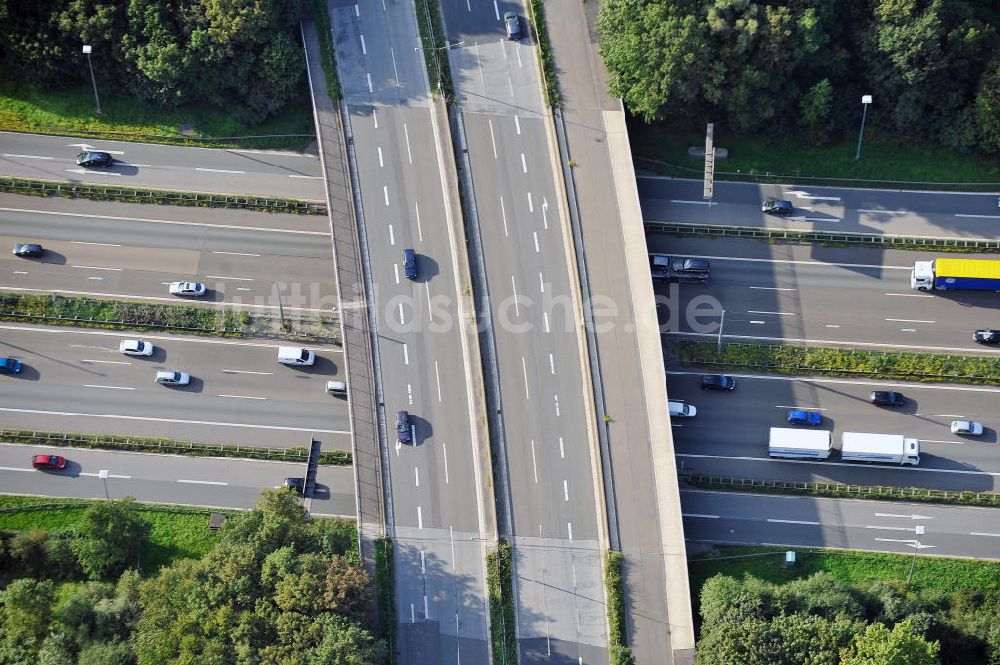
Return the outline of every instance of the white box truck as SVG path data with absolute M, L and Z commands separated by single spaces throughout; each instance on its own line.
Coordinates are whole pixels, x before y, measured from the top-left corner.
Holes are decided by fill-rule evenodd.
M 846 461 L 873 462 L 917 466 L 919 462 L 919 441 L 914 438 L 908 438 L 898 434 L 887 434 L 844 432 L 842 436 L 841 458 Z
M 769 456 L 796 459 L 826 459 L 830 455 L 832 447 L 830 431 L 772 427 L 770 431 L 769 444 Z

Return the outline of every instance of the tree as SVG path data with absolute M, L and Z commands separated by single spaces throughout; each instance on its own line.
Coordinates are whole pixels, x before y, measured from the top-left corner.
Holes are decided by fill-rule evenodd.
M 988 66 L 979 84 L 975 101 L 975 107 L 977 126 L 982 143 L 982 147 L 987 151 L 994 153 L 1000 153 L 1000 57 L 996 57 Z
M 0 632 L 3 640 L 3 655 L 0 655 L 0 662 L 31 662 L 49 629 L 55 595 L 52 583 L 28 578 L 21 578 L 11 582 L 2 593 L 2 624 Z
M 881 623 L 870 624 L 864 631 L 856 635 L 852 644 L 841 651 L 841 665 L 938 665 L 938 653 L 941 646 L 936 642 L 928 642 L 922 637 L 916 634 L 907 620 L 895 625 L 891 630 Z
M 79 537 L 73 542 L 73 549 L 83 569 L 90 578 L 95 580 L 116 578 L 129 566 L 138 565 L 141 548 L 149 533 L 151 525 L 139 516 L 137 503 L 131 498 L 94 503 L 85 512 L 78 529 Z
M 10 553 L 14 566 L 25 576 L 41 579 L 47 577 L 47 557 L 48 533 L 42 530 L 34 530 L 29 532 L 18 533 L 11 542 Z
M 824 78 L 809 88 L 800 101 L 801 116 L 800 123 L 807 131 L 812 141 L 818 145 L 826 144 L 829 140 L 833 125 L 831 118 L 832 94 L 832 85 L 830 79 Z
M 848 645 L 856 628 L 853 623 L 845 620 L 829 621 L 820 617 L 801 614 L 778 615 L 773 620 L 751 619 L 721 623 L 712 628 L 699 642 L 696 657 L 696 665 L 801 665 L 837 665 L 839 661 L 838 651 Z

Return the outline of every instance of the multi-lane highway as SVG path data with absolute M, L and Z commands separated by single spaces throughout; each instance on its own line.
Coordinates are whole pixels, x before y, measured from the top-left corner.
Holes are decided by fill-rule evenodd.
M 280 486 L 284 477 L 305 476 L 305 464 L 270 462 L 243 459 L 178 456 L 6 444 L 0 447 L 0 484 L 6 493 L 74 498 L 118 498 L 126 496 L 149 502 L 246 509 L 255 506 L 262 490 Z M 350 467 L 319 466 L 315 494 L 308 500 L 310 512 L 317 515 L 354 516 L 353 474 Z M 67 467 L 58 471 L 42 471 L 31 468 L 31 455 L 54 454 L 67 458 Z M 98 477 L 101 470 L 108 471 L 107 484 Z
M 637 178 L 644 220 L 798 229 L 889 234 L 907 236 L 974 238 L 996 238 L 996 225 L 1000 217 L 1000 202 L 996 193 L 981 193 L 842 188 L 794 185 L 766 185 L 716 181 L 711 204 L 704 202 L 702 181 L 642 176 Z M 790 200 L 794 207 L 793 214 L 785 218 L 761 213 L 760 202 L 771 197 Z
M 998 560 L 1000 555 L 997 543 L 1000 538 L 1000 514 L 995 509 L 960 506 L 945 506 L 916 503 L 778 496 L 684 490 L 681 494 L 686 537 L 690 541 L 737 545 L 767 544 L 794 547 L 830 547 L 907 554 L 914 553 Z M 917 534 L 917 526 L 925 527 L 923 535 Z
M 280 197 L 319 201 L 323 199 L 323 188 L 317 155 L 294 151 L 276 151 L 196 148 L 183 146 L 154 145 L 119 141 L 0 132 L 0 171 L 3 175 L 115 187 L 152 187 L 172 190 Z M 109 152 L 117 162 L 109 168 L 86 168 L 76 165 L 75 158 L 83 149 Z
M 364 234 L 377 333 L 377 357 L 381 378 L 390 503 L 385 507 L 395 545 L 396 607 L 399 624 L 397 652 L 402 663 L 488 662 L 488 612 L 485 594 L 485 551 L 483 513 L 493 511 L 492 499 L 483 502 L 480 487 L 488 483 L 489 463 L 478 456 L 477 424 L 472 418 L 469 395 L 481 395 L 481 387 L 471 386 L 466 363 L 479 361 L 465 356 L 458 302 L 467 285 L 451 243 L 449 223 L 457 225 L 437 149 L 437 132 L 412 4 L 368 1 L 331 6 L 338 65 L 349 117 Z M 412 444 L 396 446 L 396 411 L 407 410 L 416 433 Z M 416 250 L 417 279 L 405 279 L 402 263 L 403 248 Z
M 998 353 L 997 349 L 974 343 L 971 336 L 974 329 L 1000 326 L 1000 296 L 991 292 L 922 293 L 909 288 L 909 273 L 914 261 L 932 258 L 934 254 L 893 250 L 882 251 L 864 248 L 825 248 L 802 245 L 771 245 L 755 242 L 673 238 L 652 234 L 648 236 L 649 251 L 708 258 L 712 265 L 710 286 L 655 284 L 663 333 L 717 333 L 721 309 L 725 310 L 723 337 L 736 341 L 778 342 L 783 341 L 855 345 L 892 350 L 920 349 L 929 351 Z M 701 315 L 694 314 L 699 302 Z
M 313 345 L 317 360 L 312 367 L 290 367 L 276 363 L 277 341 L 256 339 L 238 340 L 83 329 L 68 327 L 52 328 L 3 323 L 0 356 L 20 358 L 24 368 L 21 374 L 0 380 L 0 412 L 5 428 L 16 428 L 167 437 L 182 440 L 272 446 L 307 445 L 313 436 L 331 448 L 350 449 L 345 402 L 325 394 L 325 382 L 341 373 L 341 353 L 338 347 Z M 139 337 L 155 346 L 152 357 L 129 357 L 118 352 L 120 340 Z M 157 370 L 178 370 L 191 374 L 189 386 L 166 387 L 153 382 Z
M 520 658 L 522 663 L 561 661 L 595 663 L 607 661 L 606 616 L 601 568 L 603 506 L 597 503 L 594 484 L 597 465 L 591 454 L 592 425 L 588 420 L 578 315 L 571 296 L 577 278 L 559 211 L 552 154 L 549 149 L 534 43 L 506 39 L 499 6 L 483 3 L 446 2 L 442 4 L 448 43 L 457 44 L 449 53 L 470 165 L 486 276 L 497 365 L 503 437 L 508 463 L 514 549 L 514 578 Z M 523 7 L 513 6 L 527 26 Z

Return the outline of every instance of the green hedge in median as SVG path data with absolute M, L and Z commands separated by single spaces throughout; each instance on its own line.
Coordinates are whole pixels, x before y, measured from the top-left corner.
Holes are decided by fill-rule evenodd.
M 550 43 L 545 22 L 545 14 L 543 0 L 530 0 L 531 19 L 531 25 L 534 37 L 539 47 L 545 96 L 547 102 L 550 107 L 558 106 L 560 102 L 560 95 Z
M 431 87 L 442 94 L 447 101 L 454 99 L 454 89 L 448 56 L 449 47 L 441 20 L 441 12 L 438 0 L 417 0 L 416 7 L 416 14 L 421 40 L 421 49 L 423 53 Z
M 377 593 L 377 601 L 379 618 L 378 623 L 378 629 L 380 634 L 387 642 L 389 646 L 389 665 L 394 665 L 397 661 L 396 647 L 395 643 L 397 619 L 395 601 L 394 567 L 393 558 L 393 541 L 388 538 L 375 539 L 375 578 Z
M 330 19 L 328 12 L 326 0 L 314 0 L 313 12 L 321 51 L 322 66 L 326 79 L 329 97 L 334 100 L 338 100 L 341 95 L 339 80 L 337 74 L 335 52 L 333 46 Z
M 787 374 L 818 374 L 873 377 L 912 380 L 1000 385 L 1000 357 L 906 352 L 891 352 L 872 350 L 790 345 L 765 345 L 736 343 L 724 344 L 720 355 L 715 342 L 698 342 L 683 340 L 678 345 L 680 357 L 685 364 L 722 369 L 739 369 Z
M 515 611 L 513 600 L 512 565 L 512 550 L 509 544 L 501 541 L 496 550 L 486 555 L 488 589 L 490 612 L 490 638 L 494 663 L 518 663 Z
M 634 665 L 635 661 L 631 649 L 626 646 L 627 641 L 625 617 L 625 606 L 622 573 L 623 554 L 611 551 L 605 555 L 605 581 L 608 607 L 609 637 L 609 655 L 611 665 Z

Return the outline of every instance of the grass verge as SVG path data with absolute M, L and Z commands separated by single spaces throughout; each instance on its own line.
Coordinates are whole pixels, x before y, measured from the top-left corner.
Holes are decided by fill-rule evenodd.
M 168 439 L 58 432 L 0 429 L 0 438 L 2 442 L 32 445 L 47 445 L 94 449 L 188 455 L 195 457 L 223 457 L 295 462 L 306 462 L 310 453 L 305 447 L 271 448 L 230 444 L 215 444 Z M 322 451 L 317 462 L 322 465 L 351 465 L 352 459 L 350 451 Z
M 631 649 L 626 646 L 627 642 L 625 619 L 625 608 L 622 575 L 622 567 L 623 555 L 619 552 L 610 551 L 605 556 L 605 568 L 604 572 L 608 606 L 609 638 L 609 656 L 611 665 L 634 665 L 635 661 Z
M 515 629 L 516 622 L 512 591 L 511 545 L 501 540 L 496 550 L 486 554 L 487 578 L 490 612 L 490 639 L 494 663 L 517 663 L 517 639 Z
M 375 577 L 377 593 L 379 632 L 389 646 L 389 664 L 393 665 L 397 662 L 396 645 L 396 626 L 397 620 L 394 600 L 395 596 L 393 557 L 393 544 L 390 538 L 382 538 L 375 541 Z
M 331 99 L 336 100 L 340 98 L 341 94 L 340 86 L 336 68 L 336 59 L 332 41 L 330 20 L 326 0 L 314 0 L 313 12 L 319 39 L 322 61 L 322 66 L 325 76 L 329 95 Z
M 217 540 L 217 534 L 208 527 L 208 515 L 213 512 L 231 515 L 239 512 L 230 510 L 147 504 L 140 504 L 139 515 L 153 526 L 150 535 L 143 549 L 143 570 L 149 572 L 184 558 L 197 559 L 204 555 Z M 46 497 L 0 496 L 0 529 L 19 531 L 44 530 L 50 532 L 71 530 L 80 522 L 86 509 L 95 500 L 56 500 Z
M 779 137 L 736 135 L 716 126 L 715 146 L 729 150 L 727 159 L 716 161 L 715 179 L 747 180 L 762 179 L 769 182 L 807 182 L 822 178 L 830 181 L 816 184 L 848 184 L 855 187 L 890 183 L 902 188 L 968 189 L 963 183 L 1000 184 L 1000 163 L 981 157 L 967 155 L 928 145 L 894 143 L 867 130 L 861 160 L 855 160 L 856 135 L 845 136 L 825 146 L 815 146 L 801 136 L 792 134 Z M 633 153 L 640 165 L 673 176 L 701 178 L 704 166 L 703 159 L 688 157 L 687 147 L 704 147 L 705 139 L 701 132 L 678 131 L 673 127 L 655 124 L 650 125 L 632 117 L 628 126 Z
M 706 489 L 715 489 L 730 492 L 743 492 L 888 501 L 923 502 L 941 504 L 1000 507 L 1000 494 L 993 492 L 953 491 L 925 488 L 882 486 L 848 485 L 836 483 L 806 483 L 746 478 L 736 478 L 703 474 L 688 474 L 683 477 L 687 485 Z
M 1000 358 L 989 356 L 974 356 L 882 351 L 787 345 L 762 345 L 737 343 L 725 344 L 721 354 L 717 353 L 716 343 L 682 340 L 677 344 L 681 360 L 687 365 L 710 367 L 718 369 L 746 369 L 783 374 L 815 374 L 845 376 L 863 376 L 929 382 L 946 382 L 1000 385 Z
M 438 0 L 418 0 L 416 6 L 417 20 L 421 38 L 421 46 L 431 86 L 436 86 L 437 91 L 442 94 L 447 101 L 454 99 L 454 89 L 447 52 L 448 46 L 443 26 L 441 20 L 441 14 Z
M 171 109 L 140 103 L 133 96 L 105 91 L 101 94 L 102 114 L 96 116 L 93 91 L 89 83 L 68 89 L 50 90 L 20 81 L 7 80 L 0 85 L 0 130 L 56 135 L 85 135 L 89 138 L 210 147 L 273 149 L 283 148 L 302 149 L 315 137 L 310 101 L 305 94 L 289 103 L 279 112 L 256 126 L 243 126 L 234 121 L 231 113 L 208 105 L 188 106 Z
M 532 31 L 540 52 L 540 63 L 546 100 L 550 107 L 557 107 L 560 102 L 560 96 L 551 47 L 547 32 L 543 0 L 530 0 L 531 22 Z
M 80 198 L 93 200 L 195 207 L 242 209 L 254 211 L 325 215 L 327 211 L 325 205 L 299 200 L 268 197 L 258 197 L 139 188 L 126 188 L 10 177 L 0 178 L 0 191 L 23 195 L 46 196 L 60 196 L 64 198 Z

